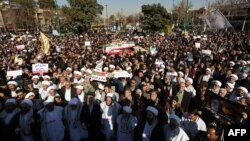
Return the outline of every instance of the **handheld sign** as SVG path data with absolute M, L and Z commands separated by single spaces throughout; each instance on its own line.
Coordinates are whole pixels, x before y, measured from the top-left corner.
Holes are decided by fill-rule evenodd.
M 95 71 L 92 71 L 91 80 L 92 82 L 94 80 L 102 82 L 106 82 L 107 81 L 106 77 L 106 73 L 105 72 L 101 72 L 97 71 L 93 70 Z
M 212 51 L 210 50 L 202 50 L 202 54 L 207 55 L 211 55 Z
M 25 47 L 25 45 L 18 45 L 15 47 L 19 50 L 23 50 Z
M 195 47 L 198 48 L 200 48 L 200 43 L 195 43 Z
M 130 77 L 129 73 L 126 71 L 115 71 L 114 73 L 114 77 L 117 78 L 126 78 Z
M 34 74 L 47 73 L 48 73 L 48 64 L 32 64 L 32 73 Z
M 85 41 L 85 46 L 91 46 L 91 42 L 89 41 Z
M 14 77 L 22 75 L 22 70 L 16 70 L 12 71 L 7 71 L 7 77 Z

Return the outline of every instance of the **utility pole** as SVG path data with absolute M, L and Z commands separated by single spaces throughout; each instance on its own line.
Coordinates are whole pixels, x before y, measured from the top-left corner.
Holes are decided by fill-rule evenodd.
M 56 10 L 55 8 L 56 12 L 57 24 L 57 30 L 60 36 L 61 32 L 60 23 L 60 18 L 58 14 L 58 7 L 57 0 L 55 0 L 55 6 Z
M 184 32 L 187 32 L 188 21 L 188 17 L 189 9 L 188 11 L 189 4 L 189 0 L 186 0 L 186 10 L 185 15 L 184 28 Z
M 105 14 L 103 14 L 104 27 L 105 30 L 106 25 L 106 21 Z
M 124 24 L 125 18 L 123 15 L 123 8 L 121 8 L 121 13 L 120 26 L 121 30 L 123 30 L 123 27 L 125 23 Z
M 107 4 L 105 5 L 106 11 L 106 19 L 104 20 L 107 20 L 107 23 L 105 24 L 109 25 L 108 15 L 108 11 L 107 7 L 108 5 Z
M 138 27 L 140 24 L 140 0 L 138 0 Z
M 174 9 L 174 0 L 173 1 L 172 10 L 172 14 L 171 19 L 174 24 L 174 17 L 173 19 Z

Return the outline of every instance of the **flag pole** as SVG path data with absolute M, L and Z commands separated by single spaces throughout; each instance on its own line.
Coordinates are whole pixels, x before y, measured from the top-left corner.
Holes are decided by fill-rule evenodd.
M 244 31 L 246 20 L 246 15 L 245 17 L 242 28 L 242 33 Z
M 58 12 L 58 7 L 57 0 L 54 0 L 55 4 L 55 6 L 56 10 L 55 8 L 56 12 L 57 24 L 57 30 L 60 36 L 61 34 L 60 21 L 59 13 Z
M 189 0 L 186 0 L 186 8 L 185 15 L 184 28 L 184 32 L 185 32 L 189 31 L 187 30 L 188 22 L 188 14 L 189 10 L 188 12 L 189 8 L 188 10 L 189 4 Z

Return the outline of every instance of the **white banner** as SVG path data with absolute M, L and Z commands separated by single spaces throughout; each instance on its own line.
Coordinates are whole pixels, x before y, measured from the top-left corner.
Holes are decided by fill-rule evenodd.
M 19 50 L 21 50 L 25 49 L 25 45 L 18 45 L 15 47 Z
M 126 71 L 118 71 L 114 72 L 114 77 L 117 78 L 126 78 L 130 77 L 129 73 Z
M 36 74 L 43 73 L 48 73 L 48 64 L 32 64 L 32 73 Z
M 200 18 L 205 19 L 206 22 L 208 26 L 212 29 L 222 29 L 230 27 L 232 27 L 232 26 L 228 20 L 226 18 L 219 10 L 214 10 L 216 11 L 213 11 L 207 14 L 208 15 L 200 16 Z
M 122 49 L 131 48 L 135 46 L 135 43 L 133 42 L 122 42 L 118 43 L 113 43 L 105 45 L 105 51 L 106 53 L 112 50 L 117 50 Z
M 211 55 L 211 50 L 202 50 L 202 54 L 207 55 Z
M 158 52 L 156 47 L 154 46 L 150 46 L 150 51 L 151 55 L 154 55 L 158 53 L 156 52 Z
M 103 63 L 104 63 L 103 60 L 100 60 L 95 63 L 97 63 L 95 69 L 95 70 L 100 71 L 102 71 Z
M 7 77 L 12 77 L 13 76 L 14 77 L 22 75 L 22 70 L 17 70 L 13 71 L 7 71 Z

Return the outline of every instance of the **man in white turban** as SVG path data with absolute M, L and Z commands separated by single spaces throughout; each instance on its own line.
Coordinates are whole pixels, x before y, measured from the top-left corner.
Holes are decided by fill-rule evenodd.
M 158 110 L 155 107 L 149 106 L 146 109 L 146 123 L 139 124 L 135 129 L 135 140 L 146 141 L 163 141 L 164 139 L 164 137 L 162 125 L 160 125 L 157 119 L 158 114 Z
M 114 102 L 114 98 L 115 98 L 113 94 L 112 93 L 108 93 L 106 96 L 106 100 L 100 104 L 100 105 L 102 112 L 102 121 L 103 131 L 102 131 L 105 136 L 106 140 L 107 141 L 112 141 L 116 136 L 115 125 L 120 108 L 120 105 L 118 103 Z

